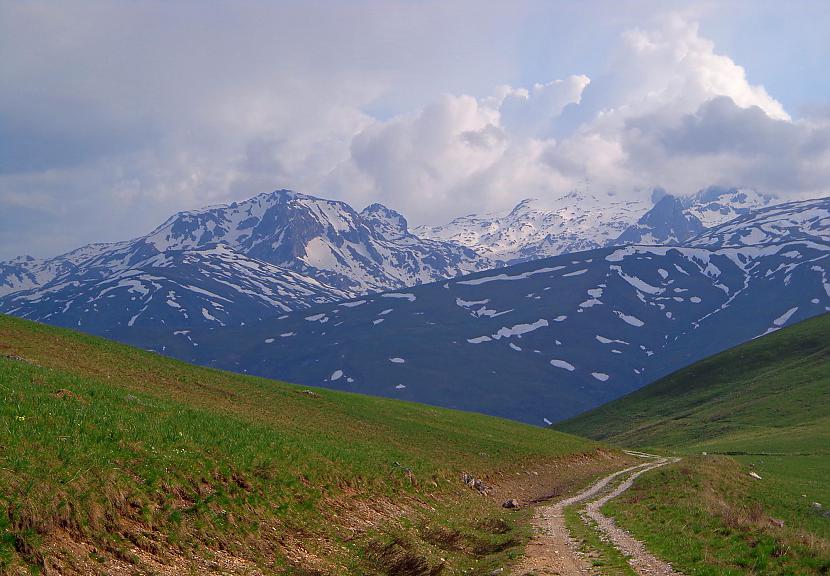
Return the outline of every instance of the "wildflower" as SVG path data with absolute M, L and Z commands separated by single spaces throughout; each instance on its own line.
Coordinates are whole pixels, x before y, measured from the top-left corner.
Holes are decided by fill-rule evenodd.
M 25 421 L 25 416 L 18 416 L 15 418 L 19 421 Z

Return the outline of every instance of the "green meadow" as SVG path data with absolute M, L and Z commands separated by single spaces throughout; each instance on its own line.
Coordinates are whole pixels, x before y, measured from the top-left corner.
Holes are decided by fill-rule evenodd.
M 608 468 L 615 464 L 594 442 L 501 419 L 402 402 L 309 388 L 195 367 L 113 342 L 0 315 L 0 567 L 34 572 L 54 566 L 68 573 L 177 566 L 185 573 L 213 569 L 244 573 L 255 569 L 268 573 L 327 574 L 345 567 L 354 574 L 432 574 L 477 573 L 503 565 L 519 554 L 529 534 L 525 513 L 501 509 L 498 487 L 532 466 L 605 456 Z M 460 481 L 465 471 L 495 486 L 494 495 L 483 496 Z

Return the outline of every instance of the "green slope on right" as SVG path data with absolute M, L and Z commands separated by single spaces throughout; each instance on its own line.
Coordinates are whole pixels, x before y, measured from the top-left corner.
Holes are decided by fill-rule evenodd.
M 570 420 L 554 425 L 557 429 L 630 447 L 670 452 L 683 456 L 679 464 L 642 476 L 629 491 L 602 509 L 682 573 L 696 576 L 820 574 L 830 574 L 830 430 L 830 314 L 783 329 L 694 364 L 621 399 Z
M 701 361 L 602 407 L 555 425 L 555 429 L 626 446 L 689 451 L 806 454 L 830 454 L 830 313 L 775 332 Z

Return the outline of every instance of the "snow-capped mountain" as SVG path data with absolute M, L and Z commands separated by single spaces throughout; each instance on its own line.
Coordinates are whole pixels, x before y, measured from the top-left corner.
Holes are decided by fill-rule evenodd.
M 684 210 L 681 201 L 673 196 L 665 195 L 654 206 L 633 225 L 626 229 L 616 240 L 615 244 L 678 245 L 699 234 L 705 229 L 698 218 Z
M 772 198 L 750 189 L 724 188 L 711 186 L 688 198 L 678 198 L 661 192 L 654 204 L 640 201 L 618 201 L 610 197 L 601 199 L 585 191 L 575 191 L 552 201 L 535 199 L 523 200 L 507 214 L 470 215 L 457 218 L 445 225 L 416 227 L 413 232 L 421 237 L 455 243 L 467 247 L 492 260 L 510 264 L 577 251 L 633 243 L 661 245 L 681 243 L 711 227 L 770 204 Z
M 710 186 L 683 200 L 686 213 L 698 219 L 705 228 L 710 228 L 732 220 L 737 217 L 762 208 L 772 204 L 775 200 L 773 196 L 762 194 L 752 189 L 746 188 L 728 188 L 716 186 Z
M 733 220 L 711 228 L 689 241 L 689 245 L 712 247 L 766 245 L 794 239 L 807 240 L 825 243 L 830 242 L 830 198 L 793 202 L 770 206 L 739 216 Z
M 0 311 L 34 320 L 72 327 L 103 335 L 116 335 L 125 329 L 167 327 L 182 329 L 203 326 L 243 325 L 247 322 L 326 302 L 337 301 L 352 295 L 290 270 L 247 257 L 222 244 L 189 250 L 171 250 L 124 263 L 129 257 L 123 253 L 90 263 L 37 289 L 9 294 L 0 301 Z
M 130 335 L 138 343 L 189 361 L 292 381 L 488 413 L 539 424 L 568 417 L 622 395 L 701 358 L 798 321 L 830 310 L 830 243 L 797 239 L 759 246 L 719 247 L 624 246 L 564 255 L 416 287 L 316 307 L 240 327 L 195 330 L 185 338 L 170 331 L 143 336 L 139 331 Z
M 376 203 L 359 214 L 344 203 L 281 190 L 229 205 L 178 213 L 150 233 L 132 241 L 91 245 L 49 260 L 19 259 L 0 265 L 0 283 L 5 293 L 0 299 L 0 310 L 33 319 L 109 334 L 124 327 L 158 324 L 189 327 L 205 324 L 239 323 L 369 292 L 424 283 L 490 267 L 490 263 L 465 248 L 452 244 L 420 239 L 408 232 L 406 220 L 399 214 Z
M 681 245 L 603 247 L 458 277 L 461 272 L 491 265 L 488 260 L 459 245 L 412 236 L 402 215 L 376 204 L 358 213 L 342 203 L 281 191 L 226 206 L 177 214 L 148 235 L 126 243 L 88 246 L 50 261 L 18 260 L 6 266 L 20 283 L 46 280 L 44 285 L 0 297 L 0 311 L 102 334 L 198 363 L 295 381 L 491 413 L 534 423 L 558 420 L 605 402 L 705 356 L 799 320 L 830 310 L 830 198 L 768 206 L 710 228 Z M 650 242 L 667 241 L 677 244 L 702 223 L 668 196 L 634 219 L 632 205 L 604 234 L 623 224 Z M 557 229 L 565 211 L 545 215 L 531 203 L 522 203 L 506 227 L 488 237 L 499 254 L 528 254 L 516 246 L 546 226 Z M 546 233 L 539 246 L 552 249 L 559 242 L 588 240 Z M 588 218 L 584 212 L 571 218 L 579 231 Z M 396 291 L 354 296 L 386 288 Z
M 413 232 L 423 238 L 452 242 L 469 248 L 490 260 L 508 263 L 516 263 L 565 253 L 602 247 L 614 242 L 622 232 L 637 221 L 650 207 L 647 203 L 636 201 L 616 201 L 610 198 L 601 199 L 586 192 L 572 192 L 555 200 L 529 199 L 523 200 L 506 215 L 471 215 L 458 218 L 445 225 L 416 227 Z
M 0 297 L 13 292 L 30 289 L 45 285 L 59 276 L 66 274 L 94 258 L 105 252 L 116 250 L 128 243 L 107 244 L 103 243 L 93 243 L 57 257 L 45 260 L 34 258 L 30 256 L 21 256 L 6 262 L 0 262 Z
M 399 214 L 376 203 L 359 214 L 344 202 L 322 199 L 286 190 L 279 191 L 260 195 L 245 202 L 177 214 L 143 239 L 161 252 L 176 249 L 193 248 L 222 243 L 250 257 L 312 276 L 340 289 L 360 293 L 418 284 L 487 268 L 490 264 L 478 258 L 474 252 L 451 244 L 420 239 L 408 232 L 406 220 Z

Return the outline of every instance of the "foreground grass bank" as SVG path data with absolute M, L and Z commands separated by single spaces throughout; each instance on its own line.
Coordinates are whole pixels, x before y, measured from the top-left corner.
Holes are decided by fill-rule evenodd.
M 825 315 L 774 333 L 695 364 L 615 402 L 556 426 L 561 430 L 632 447 L 685 454 L 682 463 L 641 477 L 628 492 L 608 504 L 603 510 L 687 575 L 792 574 L 830 574 L 830 411 L 830 316 Z
M 495 418 L 382 399 L 307 388 L 199 368 L 86 335 L 0 315 L 0 569 L 8 571 L 56 568 L 66 573 L 112 572 L 118 569 L 181 573 L 217 570 L 234 573 L 363 574 L 451 574 L 492 569 L 519 553 L 527 533 L 522 514 L 502 510 L 499 504 L 531 470 L 538 491 L 558 491 L 617 464 L 622 456 L 583 439 Z M 460 482 L 460 472 L 469 472 L 493 487 L 486 497 Z

